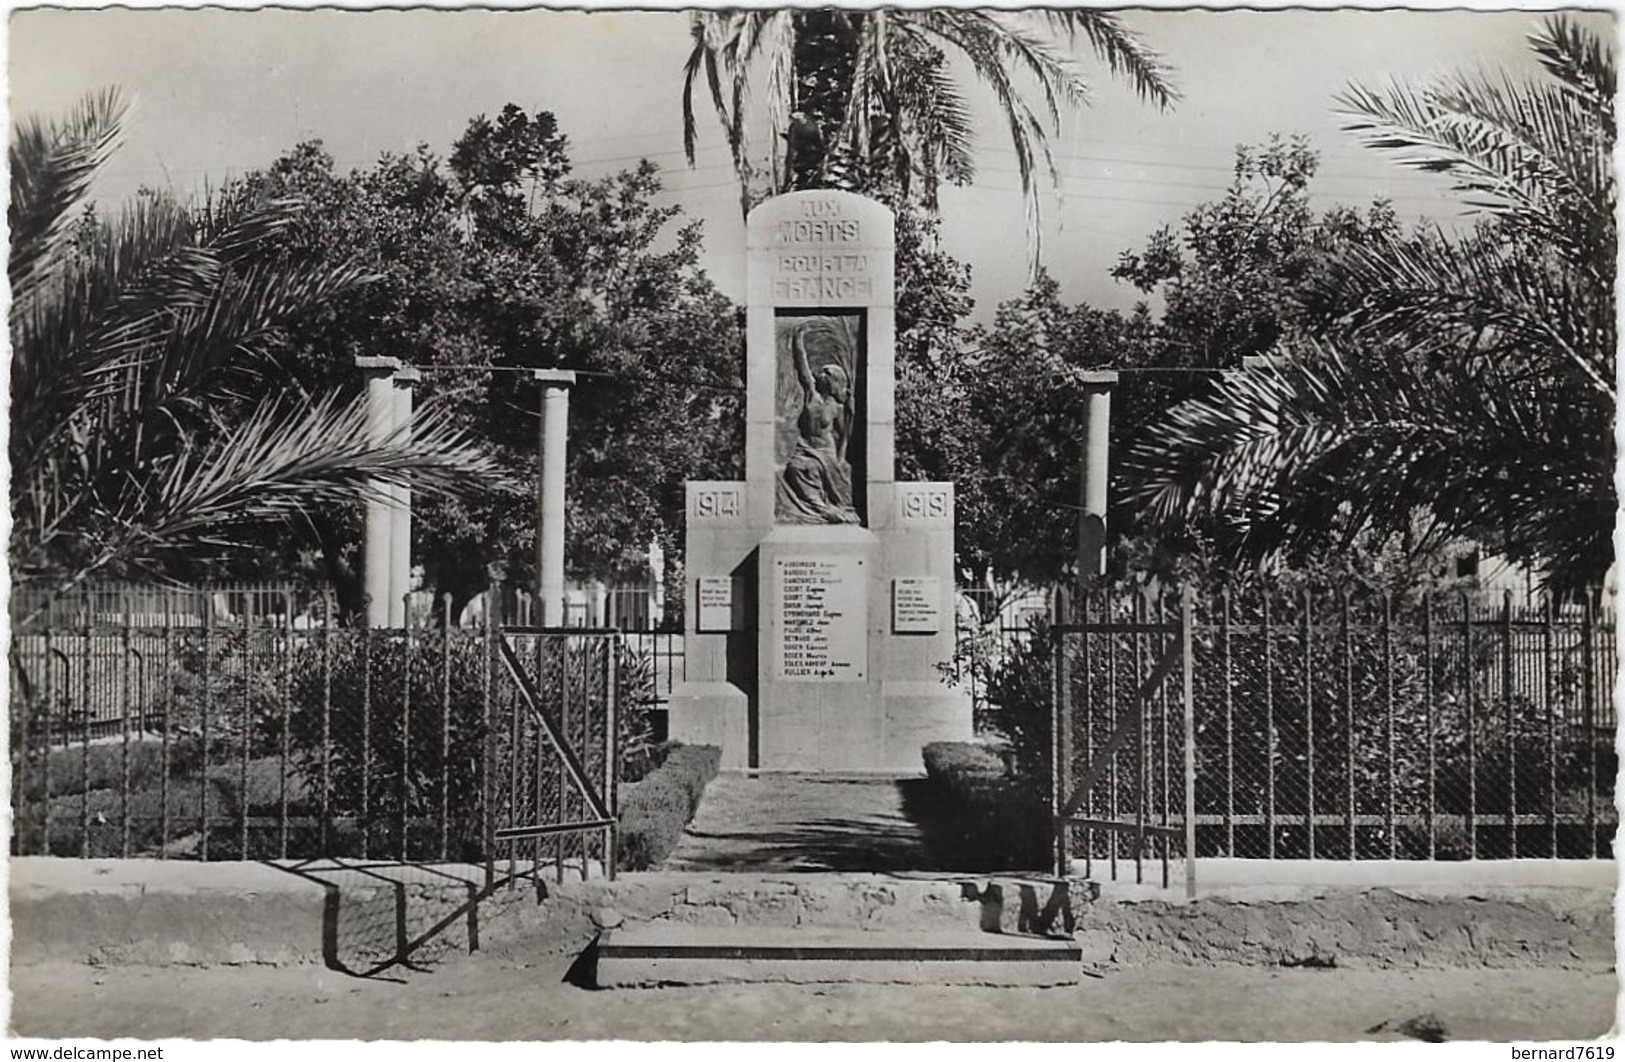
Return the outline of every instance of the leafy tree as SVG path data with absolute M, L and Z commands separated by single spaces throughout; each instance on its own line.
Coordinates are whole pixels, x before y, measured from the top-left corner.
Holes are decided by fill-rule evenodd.
M 53 595 L 92 577 L 171 574 L 195 556 L 241 543 L 248 528 L 287 523 L 356 498 L 370 480 L 409 485 L 431 495 L 502 485 L 500 469 L 443 410 L 430 406 L 413 437 L 369 442 L 364 404 L 332 389 L 305 393 L 286 383 L 280 341 L 301 318 L 365 289 L 365 266 L 340 258 L 318 263 L 272 250 L 301 215 L 301 201 L 277 197 L 250 205 L 227 197 L 188 208 L 165 196 L 143 196 L 107 222 L 93 214 L 73 224 L 93 177 L 118 142 L 125 99 L 114 89 L 87 98 L 62 122 L 24 121 L 11 145 L 10 258 L 12 532 L 9 545 L 14 578 Z
M 1078 423 L 1085 401 L 1082 371 L 1144 364 L 1157 355 L 1156 328 L 1144 309 L 1130 315 L 1061 303 L 1057 282 L 1043 273 L 1025 295 L 1000 305 L 991 325 L 973 327 L 966 339 L 967 352 L 959 374 L 967 414 L 962 431 L 975 461 L 958 479 L 961 502 L 957 542 L 961 567 L 979 577 L 985 573 L 1043 583 L 1059 579 L 1075 560 L 1078 494 Z M 1022 528 L 1020 536 L 1009 535 L 1012 527 Z
M 1613 173 L 1615 60 L 1603 39 L 1554 16 L 1529 38 L 1545 78 L 1462 74 L 1425 88 L 1349 89 L 1349 129 L 1402 164 L 1447 175 L 1481 223 L 1467 236 L 1389 234 L 1343 251 L 1319 286 L 1335 320 L 1278 371 L 1236 374 L 1169 414 L 1164 437 L 1139 447 L 1134 499 L 1152 518 L 1169 523 L 1215 517 L 1240 525 L 1231 553 L 1247 557 L 1300 554 L 1368 532 L 1406 533 L 1420 512 L 1433 534 L 1474 539 L 1541 568 L 1549 588 L 1565 591 L 1598 584 L 1609 566 L 1616 499 L 1614 486 L 1616 185 Z
M 966 183 L 974 173 L 970 112 L 948 69 L 949 54 L 961 56 L 994 94 L 1008 126 L 1025 197 L 1036 263 L 1038 196 L 1033 179 L 1041 162 L 1055 176 L 1045 127 L 1058 125 L 1061 104 L 1083 104 L 1090 86 L 1070 57 L 1037 30 L 1036 22 L 1071 45 L 1082 36 L 1113 75 L 1124 79 L 1141 98 L 1165 108 L 1178 98 L 1160 59 L 1106 11 L 1047 10 L 1039 14 L 970 10 L 855 10 L 795 8 L 701 12 L 692 16 L 693 47 L 685 71 L 683 101 L 685 146 L 692 163 L 696 133 L 693 90 L 702 77 L 727 138 L 741 185 L 741 205 L 747 212 L 765 177 L 771 194 L 820 186 L 870 191 L 889 186 L 898 199 L 915 199 L 934 211 L 939 182 Z M 765 172 L 759 172 L 746 135 L 747 98 L 753 75 L 763 69 L 773 146 Z M 1044 101 L 1036 111 L 1018 81 L 1028 77 Z
M 740 360 L 735 311 L 698 267 L 701 231 L 674 207 L 656 207 L 659 173 L 649 162 L 596 181 L 571 177 L 567 142 L 550 114 L 507 106 L 496 119 L 475 118 L 443 162 L 423 147 L 411 156 L 385 156 L 373 168 L 339 176 L 319 145 L 304 145 L 242 184 L 241 195 L 262 200 L 299 188 L 321 205 L 289 240 L 322 259 L 352 255 L 381 277 L 293 336 L 295 357 L 309 381 L 352 379 L 354 354 L 391 353 L 428 370 L 419 392 L 451 405 L 511 476 L 528 484 L 536 473 L 538 392 L 526 369 L 564 367 L 583 372 L 571 398 L 567 566 L 576 577 L 616 577 L 641 570 L 651 540 L 676 556 L 685 478 L 733 474 L 726 455 L 737 453 Z M 533 565 L 534 503 L 525 496 L 476 495 L 432 500 L 420 510 L 419 545 L 432 584 L 462 600 L 485 585 L 488 564 L 503 563 L 511 580 L 528 580 Z M 355 513 L 324 514 L 324 574 L 355 594 Z
M 977 425 L 970 468 L 960 470 L 963 560 L 978 573 L 991 563 L 998 576 L 1048 583 L 1064 577 L 1075 557 L 1079 446 L 1077 431 L 1086 395 L 1077 374 L 1088 369 L 1125 368 L 1112 399 L 1113 475 L 1120 481 L 1120 456 L 1157 437 L 1167 410 L 1210 389 L 1213 370 L 1238 368 L 1245 356 L 1272 351 L 1328 314 L 1317 282 L 1333 249 L 1395 231 L 1392 211 L 1381 201 L 1362 214 L 1344 207 L 1317 213 L 1307 198 L 1319 158 L 1303 138 L 1274 138 L 1266 145 L 1238 147 L 1232 183 L 1221 198 L 1191 210 L 1179 224 L 1154 232 L 1142 250 L 1124 252 L 1113 275 L 1164 297 L 1160 319 L 1143 303 L 1127 314 L 1061 304 L 1057 284 L 1044 276 L 1020 298 L 1001 306 L 991 328 L 978 329 L 967 343 L 977 349 L 956 381 L 968 398 L 959 420 Z M 1113 565 L 1171 573 L 1179 557 L 1206 556 L 1224 524 L 1191 522 L 1151 526 L 1114 490 L 1110 520 Z M 1012 544 L 1005 531 L 1012 519 L 1034 531 Z
M 1236 368 L 1247 356 L 1268 354 L 1329 311 L 1316 300 L 1317 280 L 1325 271 L 1324 262 L 1342 246 L 1394 236 L 1398 231 L 1395 215 L 1385 200 L 1374 203 L 1363 216 L 1351 208 L 1339 206 L 1318 215 L 1309 203 L 1308 189 L 1320 164 L 1306 137 L 1274 137 L 1265 145 L 1237 147 L 1231 184 L 1221 199 L 1198 206 L 1184 216 L 1177 234 L 1167 225 L 1153 233 L 1142 251 L 1124 251 L 1112 275 L 1148 293 L 1160 289 L 1166 303 L 1162 319 L 1165 366 Z

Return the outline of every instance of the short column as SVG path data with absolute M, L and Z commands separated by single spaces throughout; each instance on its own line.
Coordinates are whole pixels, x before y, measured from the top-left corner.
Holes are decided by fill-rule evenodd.
M 404 483 L 390 487 L 391 503 L 390 511 L 389 605 L 388 626 L 403 627 L 407 625 L 407 596 L 415 589 L 411 584 L 413 519 L 412 514 L 412 489 Z M 411 439 L 414 401 L 413 386 L 421 380 L 421 373 L 415 367 L 405 366 L 396 371 L 393 377 L 392 426 L 398 438 Z
M 533 377 L 541 386 L 537 496 L 537 583 L 540 626 L 559 626 L 564 624 L 564 531 L 566 504 L 566 469 L 569 388 L 575 383 L 576 373 L 566 370 L 534 370 Z
M 391 573 L 393 520 L 392 511 L 392 488 L 381 480 L 369 479 L 367 489 L 364 517 L 363 590 L 366 600 L 367 626 L 376 628 L 390 626 Z M 353 360 L 366 379 L 367 438 L 370 447 L 384 446 L 394 429 L 395 419 L 394 375 L 402 368 L 400 360 L 392 357 L 358 356 Z
M 1092 371 L 1079 374 L 1085 389 L 1084 443 L 1080 469 L 1080 509 L 1078 539 L 1078 588 L 1081 595 L 1104 574 L 1109 475 L 1110 415 L 1111 392 L 1119 377 L 1115 371 Z M 1080 595 L 1079 608 L 1083 605 Z

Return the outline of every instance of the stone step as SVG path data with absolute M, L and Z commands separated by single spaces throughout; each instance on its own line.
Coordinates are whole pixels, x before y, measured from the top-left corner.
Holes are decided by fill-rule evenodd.
M 594 981 L 600 988 L 758 982 L 799 983 L 886 983 L 950 985 L 1043 986 L 1077 983 L 1080 978 L 1081 950 L 1074 940 L 955 930 L 923 932 L 803 928 L 797 929 L 704 927 L 670 922 L 652 922 L 635 928 L 610 932 L 597 945 Z
M 1091 882 L 1008 876 L 916 877 L 874 874 L 809 874 L 753 875 L 720 874 L 694 877 L 686 884 L 664 917 L 673 922 L 720 928 L 793 928 L 870 931 L 958 929 L 1021 935 L 1067 935 L 1075 928 L 1077 913 L 1097 896 Z

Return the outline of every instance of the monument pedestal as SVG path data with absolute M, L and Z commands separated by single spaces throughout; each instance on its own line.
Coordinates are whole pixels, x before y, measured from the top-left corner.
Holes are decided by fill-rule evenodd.
M 884 658 L 875 639 L 871 614 L 880 565 L 880 544 L 874 532 L 859 527 L 787 526 L 774 529 L 759 546 L 758 575 L 759 599 L 758 644 L 765 649 L 758 663 L 760 737 L 758 767 L 769 770 L 880 770 L 883 741 L 881 714 L 877 709 L 878 676 L 884 671 Z
M 675 688 L 668 701 L 668 739 L 690 745 L 708 745 L 722 749 L 721 769 L 742 770 L 752 766 L 750 754 L 749 698 L 745 691 L 728 682 L 684 682 Z

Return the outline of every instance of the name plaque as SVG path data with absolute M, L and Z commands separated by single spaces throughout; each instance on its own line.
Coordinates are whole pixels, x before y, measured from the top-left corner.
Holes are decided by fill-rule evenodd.
M 867 647 L 867 576 L 862 559 L 840 555 L 777 557 L 773 565 L 778 613 L 773 646 L 774 677 L 787 681 L 833 682 L 861 681 L 865 678 Z
M 892 623 L 894 633 L 936 634 L 940 629 L 940 580 L 934 577 L 894 578 L 892 588 Z
M 729 576 L 716 577 L 702 577 L 697 580 L 697 609 L 696 620 L 697 630 L 702 633 L 733 631 L 733 580 Z

